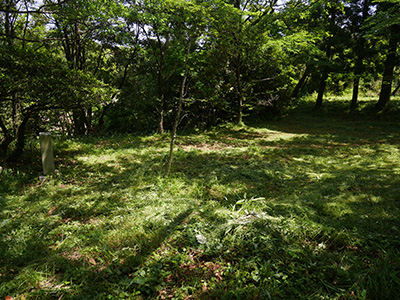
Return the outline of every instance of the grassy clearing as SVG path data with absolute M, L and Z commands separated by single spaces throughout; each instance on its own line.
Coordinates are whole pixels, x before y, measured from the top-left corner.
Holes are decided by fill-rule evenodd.
M 346 116 L 340 118 L 324 112 L 308 113 L 294 112 L 284 119 L 238 127 L 222 126 L 209 131 L 180 137 L 172 175 L 165 177 L 163 172 L 168 150 L 168 136 L 95 138 L 78 140 L 55 139 L 56 164 L 61 175 L 43 184 L 36 182 L 40 165 L 3 170 L 0 176 L 0 298 L 10 295 L 16 299 L 313 299 L 396 299 L 400 291 L 400 210 L 400 125 L 397 120 Z

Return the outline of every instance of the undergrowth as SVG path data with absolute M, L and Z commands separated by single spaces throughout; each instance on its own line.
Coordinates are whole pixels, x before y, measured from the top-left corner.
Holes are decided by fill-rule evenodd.
M 16 299 L 396 299 L 400 292 L 400 229 L 399 225 L 400 175 L 400 127 L 397 120 L 389 119 L 365 118 L 362 114 L 338 116 L 327 111 L 309 113 L 295 111 L 280 120 L 250 123 L 239 126 L 225 125 L 205 132 L 180 136 L 171 176 L 164 176 L 164 165 L 168 152 L 168 135 L 107 137 L 75 139 L 54 138 L 55 160 L 59 174 L 44 182 L 38 182 L 37 175 L 40 169 L 38 144 L 30 165 L 3 169 L 0 176 L 0 300 L 9 295 Z

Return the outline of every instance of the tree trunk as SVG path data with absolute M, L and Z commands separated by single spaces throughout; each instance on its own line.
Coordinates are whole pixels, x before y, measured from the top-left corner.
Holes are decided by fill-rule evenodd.
M 21 123 L 18 128 L 18 134 L 16 138 L 16 148 L 8 158 L 8 161 L 14 162 L 18 161 L 21 157 L 23 153 L 25 145 L 25 133 L 26 127 L 33 113 L 29 112 L 23 117 L 23 119 Z
M 106 113 L 111 106 L 112 103 L 108 103 L 110 104 L 107 104 L 101 108 L 99 109 L 101 109 L 101 113 L 100 114 L 98 123 L 97 128 L 96 130 L 101 131 L 104 124 L 104 118 L 106 114 Z
M 160 65 L 158 71 L 158 99 L 160 100 L 160 104 L 158 108 L 159 117 L 158 132 L 161 134 L 165 133 L 164 132 L 164 111 L 165 107 L 164 94 L 164 83 L 163 72 L 165 56 L 161 60 Z
M 361 54 L 365 46 L 365 42 L 362 37 L 361 39 L 362 39 L 359 43 L 358 51 L 358 56 L 356 61 L 355 64 L 354 76 L 355 76 L 353 83 L 353 89 L 352 98 L 350 106 L 350 110 L 353 111 L 357 108 L 358 102 L 359 89 L 360 79 L 362 75 L 363 71 L 363 69 L 362 71 L 363 65 L 364 55 Z
M 331 71 L 331 67 L 327 64 L 330 62 L 332 56 L 333 46 L 334 41 L 333 38 L 336 34 L 337 30 L 336 25 L 336 18 L 337 10 L 335 5 L 331 5 L 329 11 L 329 19 L 328 30 L 327 30 L 331 37 L 327 37 L 325 46 L 326 48 L 326 65 L 322 66 L 322 71 L 321 78 L 318 90 L 318 94 L 316 102 L 315 108 L 318 109 L 322 107 L 323 98 L 326 86 L 329 73 Z
M 357 107 L 358 103 L 359 85 L 360 79 L 357 75 L 353 82 L 353 90 L 351 103 L 350 108 L 351 111 L 354 111 Z
M 237 108 L 236 123 L 241 125 L 242 121 L 243 99 L 243 94 L 241 78 L 241 67 L 242 59 L 240 51 L 241 51 L 241 44 L 237 39 L 235 36 L 235 43 L 237 47 L 238 54 L 235 58 L 235 76 L 237 92 L 237 98 L 238 96 L 237 103 Z M 241 1 L 239 0 L 235 0 L 233 4 L 233 5 L 236 9 L 241 10 Z M 240 17 L 237 21 L 238 28 L 238 32 L 242 32 L 243 28 L 243 25 L 241 20 Z
M 160 100 L 160 106 L 158 110 L 159 116 L 158 132 L 161 134 L 165 133 L 164 132 L 164 105 L 165 107 L 164 98 L 164 94 L 162 94 Z
M 318 90 L 318 94 L 316 102 L 315 108 L 318 109 L 322 107 L 323 99 L 324 94 L 326 86 L 329 73 L 329 68 L 328 66 L 324 66 L 322 69 L 322 73 L 320 82 Z M 330 60 L 332 50 L 331 41 L 328 41 L 327 43 L 326 54 L 327 60 Z
M 159 66 L 157 79 L 158 83 L 158 99 L 160 100 L 160 104 L 158 108 L 157 108 L 159 120 L 158 127 L 158 132 L 161 134 L 165 133 L 164 132 L 164 109 L 165 105 L 164 100 L 164 87 L 163 68 L 163 60 L 164 62 L 163 58 L 160 63 L 161 65 Z
M 384 110 L 387 106 L 390 100 L 391 95 L 392 83 L 394 76 L 394 70 L 396 63 L 396 54 L 399 38 L 400 25 L 392 25 L 390 28 L 389 51 L 386 57 L 383 76 L 381 89 L 379 99 L 375 107 L 376 112 L 380 112 Z
M 1 157 L 6 157 L 8 149 L 8 147 L 12 140 L 12 138 L 8 130 L 5 125 L 1 116 L 0 117 L 0 127 L 4 135 L 4 139 L 2 141 L 0 145 L 0 154 L 3 156 Z
M 324 94 L 330 69 L 329 68 L 328 66 L 324 66 L 322 69 L 322 73 L 320 82 L 318 90 L 318 94 L 316 102 L 315 108 L 318 109 L 322 107 L 323 99 Z M 326 47 L 326 56 L 327 60 L 330 60 L 332 51 L 331 41 L 328 40 Z
M 191 44 L 191 40 L 189 40 L 187 51 L 185 58 L 184 67 L 184 76 L 182 80 L 179 100 L 178 103 L 178 107 L 174 122 L 172 134 L 171 138 L 170 147 L 169 157 L 167 163 L 167 167 L 166 172 L 167 176 L 170 172 L 172 164 L 174 148 L 177 136 L 177 130 L 179 123 L 182 110 L 183 101 L 185 96 L 186 82 L 187 82 L 188 72 L 189 71 L 188 66 L 188 61 L 190 52 Z
M 74 109 L 73 112 L 74 133 L 74 135 L 85 135 L 85 117 L 83 109 Z
M 19 121 L 18 112 L 18 92 L 15 92 L 12 97 L 12 120 L 13 130 L 13 134 L 15 138 L 16 139 L 18 135 L 18 125 Z
M 109 108 L 111 107 L 112 103 L 109 103 L 99 109 L 101 112 L 99 118 L 99 119 L 96 130 L 99 131 L 101 131 L 104 124 L 104 118 Z M 124 69 L 124 71 L 122 79 L 118 86 L 118 90 L 121 90 L 124 85 L 126 81 L 127 76 L 130 63 L 129 61 L 125 66 Z M 136 47 L 130 59 L 134 59 L 132 58 L 136 55 L 137 49 Z M 114 100 L 117 96 L 118 94 L 116 93 L 115 92 L 111 98 Z M 100 64 L 101 63 L 98 63 L 98 68 Z M 101 55 L 99 55 L 99 57 L 100 59 Z
M 328 73 L 325 69 L 322 75 L 319 86 L 317 99 L 316 102 L 315 108 L 318 109 L 322 107 L 323 100 L 323 96 L 325 91 L 327 78 L 328 78 Z
M 363 63 L 365 55 L 365 49 L 366 41 L 362 35 L 356 42 L 355 51 L 356 49 L 357 56 L 355 64 L 355 71 L 354 69 L 355 78 L 353 82 L 353 91 L 352 98 L 350 106 L 350 110 L 352 111 L 356 109 L 358 104 L 359 87 L 360 79 L 364 71 L 363 68 Z M 363 4 L 362 17 L 362 21 L 361 26 L 363 26 L 365 21 L 369 16 L 370 0 L 365 0 Z
M 297 99 L 298 95 L 305 85 L 308 79 L 310 74 L 309 67 L 307 66 L 302 76 L 297 84 L 294 89 L 291 96 L 292 99 Z
M 395 96 L 398 91 L 399 91 L 400 87 L 400 81 L 397 86 L 394 90 L 391 95 L 394 96 Z
M 15 3 L 12 2 L 14 1 L 7 0 L 9 1 L 5 1 L 5 8 L 6 10 L 4 20 L 5 32 L 7 43 L 8 45 L 12 45 L 14 43 L 15 31 L 15 26 L 14 28 L 16 18 L 14 17 L 12 13 L 9 12 L 14 9 L 15 9 Z
M 84 112 L 85 119 L 84 117 L 84 123 L 86 128 L 85 129 L 85 133 L 86 135 L 90 135 L 92 132 L 92 123 L 93 111 L 92 106 L 89 106 L 86 110 L 82 111 Z
M 237 90 L 238 102 L 237 121 L 236 119 L 237 124 L 241 124 L 242 123 L 243 105 L 243 92 L 241 78 L 241 58 L 240 53 L 237 57 L 236 62 L 236 78 Z
M 169 41 L 170 37 L 169 34 L 168 34 L 164 43 L 162 42 L 161 38 L 157 35 L 159 51 L 160 51 L 160 59 L 158 63 L 158 98 L 160 101 L 160 107 L 158 108 L 159 118 L 158 130 L 160 134 L 164 134 L 164 116 L 165 106 L 164 83 L 164 68 L 167 52 L 169 45 Z

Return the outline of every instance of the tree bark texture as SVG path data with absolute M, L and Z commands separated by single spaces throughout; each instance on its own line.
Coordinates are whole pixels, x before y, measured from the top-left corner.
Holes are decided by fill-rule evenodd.
M 4 137 L 0 145 L 0 154 L 4 157 L 6 157 L 8 151 L 8 147 L 12 140 L 12 138 L 8 130 L 3 121 L 2 117 L 0 115 L 0 127 L 3 133 Z
M 350 108 L 352 111 L 356 109 L 358 104 L 358 100 L 359 88 L 360 77 L 356 75 L 353 82 L 353 90 L 351 103 Z
M 326 70 L 324 70 L 321 76 L 320 82 L 318 90 L 318 94 L 315 106 L 317 109 L 322 107 L 323 99 L 324 92 L 326 87 L 328 75 L 328 71 Z
M 381 112 L 386 108 L 390 101 L 392 85 L 392 82 L 394 78 L 394 70 L 396 63 L 396 53 L 398 45 L 400 33 L 399 35 L 400 25 L 392 25 L 390 28 L 390 34 L 388 50 L 384 67 L 384 71 L 379 99 L 375 107 L 376 112 Z
M 292 95 L 291 94 L 292 99 L 296 99 L 304 87 L 309 77 L 310 73 L 309 67 L 307 66 L 302 76 L 293 90 Z
M 16 146 L 14 150 L 8 158 L 8 161 L 14 162 L 18 161 L 21 157 L 24 149 L 25 143 L 25 133 L 28 122 L 32 116 L 32 112 L 29 112 L 25 114 L 21 123 L 18 127 L 18 134 L 16 137 Z

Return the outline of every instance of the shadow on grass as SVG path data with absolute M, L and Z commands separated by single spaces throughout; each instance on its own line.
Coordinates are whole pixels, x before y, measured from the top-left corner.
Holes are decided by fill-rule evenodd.
M 7 281 L 23 275 L 25 269 L 47 264 L 55 269 L 53 283 L 26 278 L 24 282 L 33 286 L 39 281 L 32 294 L 35 298 L 52 299 L 65 295 L 64 299 L 99 299 L 111 296 L 129 298 L 139 291 L 143 297 L 154 298 L 161 289 L 171 296 L 175 280 L 180 286 L 189 281 L 215 279 L 214 283 L 191 292 L 195 297 L 207 299 L 238 299 L 276 298 L 280 299 L 319 298 L 340 295 L 351 298 L 352 286 L 358 284 L 354 291 L 361 298 L 364 287 L 371 299 L 395 297 L 399 291 L 399 282 L 390 278 L 399 276 L 399 258 L 396 249 L 400 248 L 399 235 L 399 174 L 389 150 L 395 149 L 398 137 L 396 126 L 370 128 L 360 123 L 347 133 L 348 124 L 331 123 L 329 131 L 325 126 L 329 121 L 322 124 L 308 124 L 295 119 L 288 123 L 274 122 L 266 128 L 294 135 L 286 139 L 267 140 L 269 130 L 259 132 L 257 128 L 226 129 L 222 138 L 218 133 L 205 134 L 203 143 L 198 137 L 182 137 L 181 146 L 186 146 L 185 151 L 177 150 L 174 165 L 175 174 L 168 179 L 176 178 L 188 185 L 196 183 L 200 186 L 200 201 L 204 206 L 212 202 L 218 203 L 217 208 L 232 210 L 240 200 L 263 198 L 249 202 L 245 208 L 253 209 L 288 222 L 277 223 L 261 220 L 249 223 L 245 226 L 236 223 L 230 228 L 217 229 L 224 218 L 218 220 L 218 210 L 209 206 L 199 216 L 199 224 L 215 224 L 221 244 L 201 247 L 192 241 L 181 239 L 179 250 L 197 247 L 206 252 L 193 259 L 195 270 L 179 261 L 174 265 L 171 261 L 151 260 L 152 255 L 176 233 L 193 212 L 194 208 L 186 209 L 176 214 L 167 226 L 150 222 L 149 234 L 135 237 L 132 242 L 138 244 L 138 250 L 130 255 L 124 255 L 124 260 L 111 259 L 119 245 L 113 245 L 83 253 L 74 248 L 60 252 L 57 243 L 64 242 L 61 235 L 58 241 L 46 241 L 46 234 L 66 224 L 76 224 L 77 237 L 95 248 L 118 225 L 96 224 L 95 218 L 115 216 L 115 211 L 128 209 L 122 190 L 134 197 L 138 194 L 163 188 L 157 186 L 166 153 L 166 142 L 162 139 L 127 138 L 119 144 L 118 139 L 93 143 L 89 140 L 83 150 L 60 152 L 62 156 L 69 155 L 78 156 L 60 159 L 63 176 L 52 192 L 39 187 L 23 201 L 36 207 L 35 213 L 48 212 L 49 219 L 56 211 L 58 218 L 50 221 L 9 214 L 9 223 L 3 225 L 2 231 L 15 230 L 26 235 L 20 242 L 10 240 L 3 234 L 0 240 L 0 249 L 4 259 L 1 279 Z M 107 162 L 88 163 L 77 157 L 115 150 L 145 149 L 158 146 L 161 150 L 150 156 L 145 152 L 127 157 L 120 153 Z M 302 222 L 316 224 L 319 229 L 314 234 L 311 229 L 292 231 L 304 236 L 300 239 L 292 235 L 290 227 L 293 218 L 298 228 Z M 237 233 L 237 239 L 225 242 L 231 231 Z M 174 272 L 164 278 L 165 269 L 171 265 Z M 217 265 L 217 261 L 229 262 L 231 267 Z M 1 206 L 3 216 L 8 206 L 5 201 Z M 388 287 L 391 283 L 392 291 L 380 290 L 380 286 Z M 92 222 L 93 226 L 85 232 L 83 226 Z M 217 275 L 225 267 L 225 276 Z M 78 203 L 67 201 L 72 196 Z M 137 203 L 136 209 L 147 204 Z M 207 269 L 202 274 L 198 268 Z M 69 288 L 73 281 L 74 289 Z
M 118 299 L 122 297 L 119 291 L 124 290 L 133 293 L 140 283 L 135 281 L 132 276 L 142 263 L 146 261 L 179 227 L 192 212 L 192 207 L 179 214 L 166 226 L 161 227 L 152 234 L 151 240 L 135 241 L 143 244 L 139 252 L 126 257 L 124 261 L 114 261 L 110 263 L 104 262 L 104 249 L 95 256 L 91 253 L 82 252 L 78 247 L 64 250 L 60 252 L 59 247 L 63 242 L 50 243 L 46 238 L 47 232 L 42 232 L 47 224 L 40 223 L 35 220 L 30 224 L 16 224 L 15 221 L 10 221 L 10 228 L 19 231 L 23 226 L 28 225 L 30 231 L 25 233 L 28 237 L 23 241 L 14 243 L 13 247 L 9 246 L 8 236 L 2 236 L 0 240 L 0 247 L 2 259 L 1 276 L 1 282 L 12 282 L 7 287 L 8 294 L 12 294 L 20 283 L 34 287 L 29 293 L 30 297 L 38 299 L 57 299 L 61 298 L 72 299 L 106 299 L 110 296 L 115 295 Z M 95 245 L 110 232 L 106 225 L 96 225 L 96 229 L 81 233 L 86 235 L 86 243 Z M 90 211 L 82 211 L 79 215 L 62 220 L 56 224 L 48 224 L 49 228 L 80 220 L 82 224 L 96 216 Z M 46 277 L 45 273 L 42 277 L 35 272 L 37 268 L 41 269 L 41 264 L 46 269 L 51 269 L 54 274 L 51 278 Z M 146 290 L 141 289 L 141 293 L 146 295 Z M 1 286 L 1 292 L 5 291 L 4 286 Z M 74 289 L 69 288 L 74 283 Z M 14 283 L 15 279 L 20 282 Z M 154 291 L 150 288 L 149 293 Z M 29 226 L 34 224 L 35 228 Z

